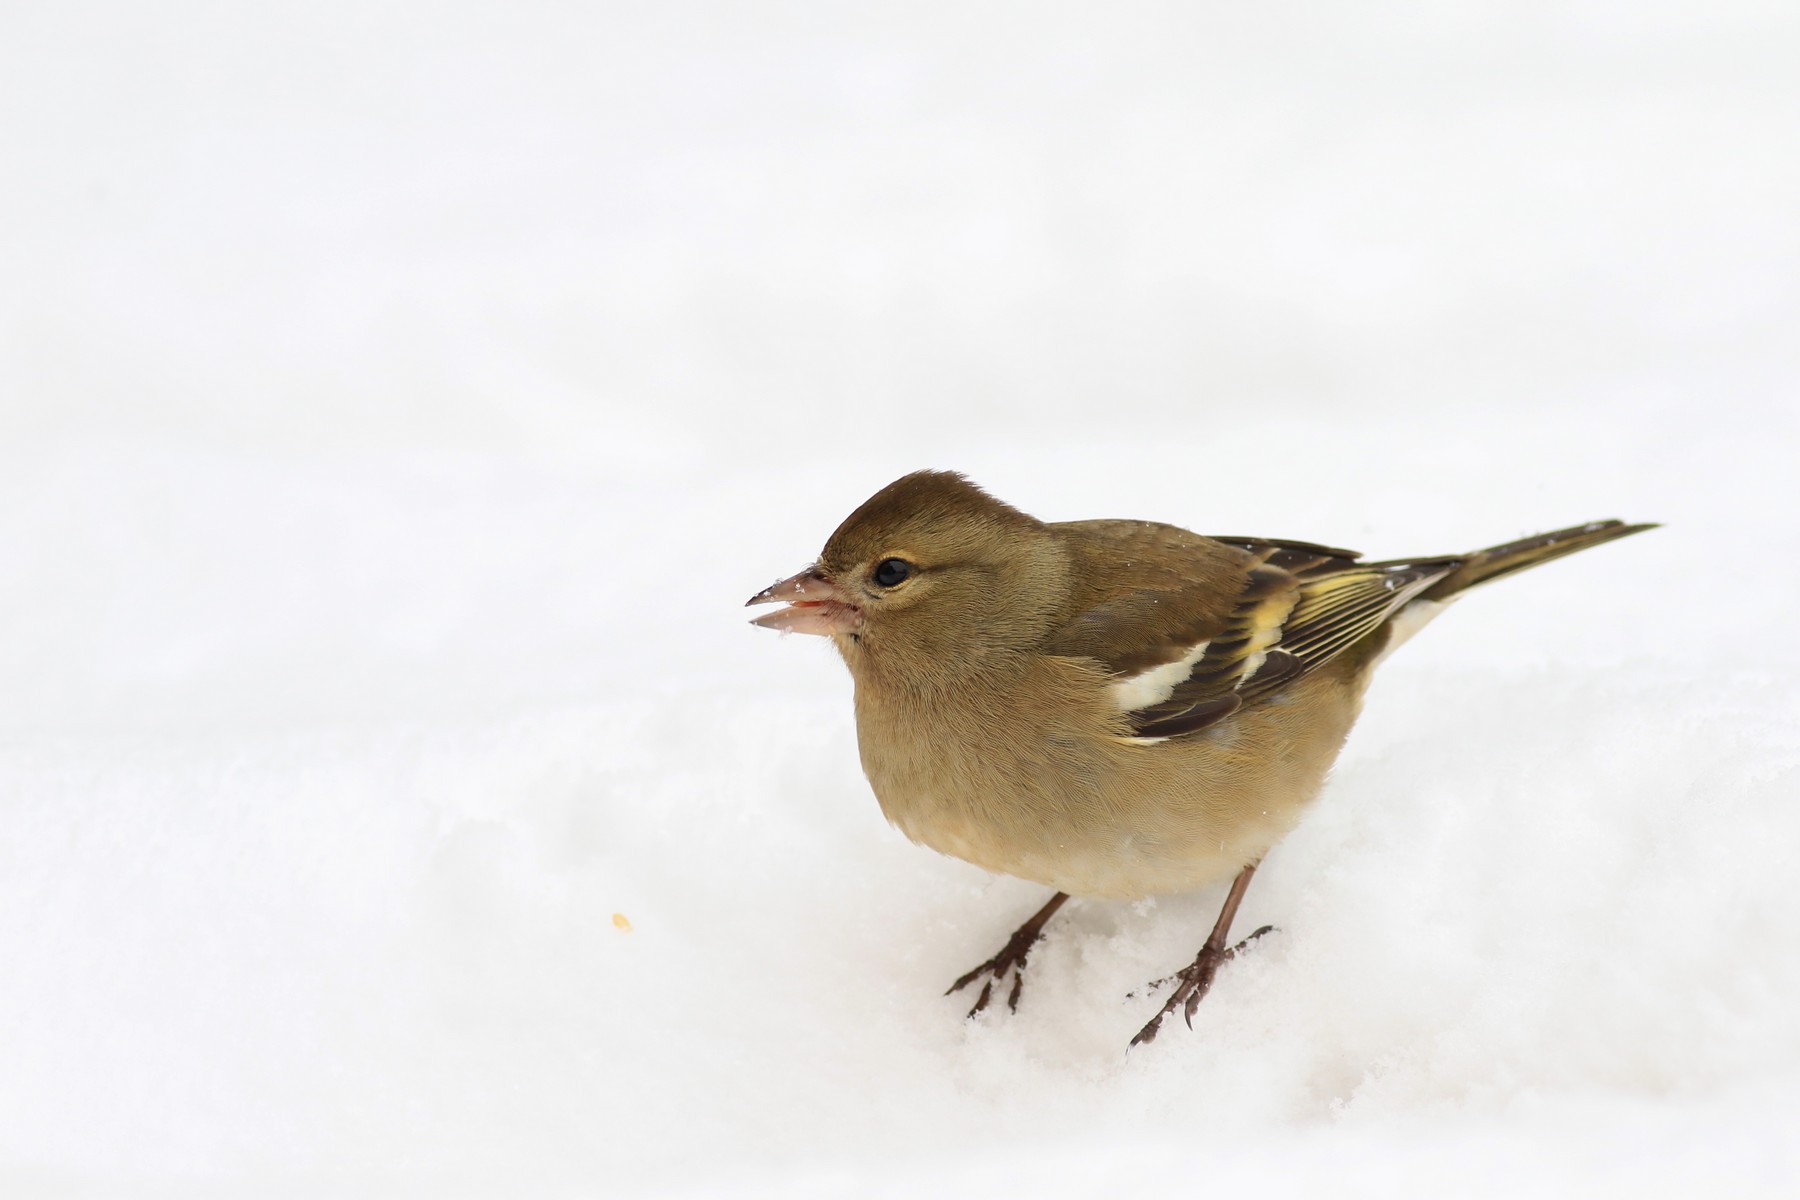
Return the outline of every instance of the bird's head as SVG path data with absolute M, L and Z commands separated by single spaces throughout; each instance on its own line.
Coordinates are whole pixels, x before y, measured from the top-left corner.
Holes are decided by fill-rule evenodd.
M 992 497 L 959 474 L 921 470 L 887 485 L 854 511 L 831 536 L 816 564 L 750 598 L 749 605 L 787 601 L 789 606 L 755 619 L 753 623 L 773 629 L 832 636 L 853 670 L 894 670 L 945 676 L 978 667 L 996 653 L 1034 645 L 1050 627 L 1065 592 L 1066 559 L 1059 541 L 1043 523 Z

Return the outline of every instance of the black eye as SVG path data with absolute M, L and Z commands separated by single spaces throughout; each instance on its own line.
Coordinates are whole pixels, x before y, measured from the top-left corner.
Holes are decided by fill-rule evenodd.
M 913 570 L 912 565 L 903 559 L 895 558 L 888 558 L 879 563 L 874 570 L 873 579 L 880 586 L 885 588 L 894 587 L 909 578 Z

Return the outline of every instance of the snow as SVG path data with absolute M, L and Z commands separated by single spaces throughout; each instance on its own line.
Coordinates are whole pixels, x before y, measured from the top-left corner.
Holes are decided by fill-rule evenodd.
M 1800 92 L 1796 11 L 1768 4 L 893 6 L 124 5 L 102 1 L 13 13 L 0 61 L 0 493 L 0 1193 L 31 1195 L 1065 1196 L 1241 1186 L 1264 1195 L 1791 1195 L 1800 1185 L 1800 909 L 1790 893 L 1800 835 L 1800 552 L 1793 464 L 1800 453 Z M 1613 515 L 1667 526 L 1483 589 L 1392 658 L 1317 810 L 1265 863 L 1238 920 L 1280 929 L 1227 969 L 1187 1030 L 1124 1053 L 1156 1001 L 1139 990 L 1193 955 L 1221 895 L 1068 905 L 1034 954 L 1020 1012 L 970 1021 L 940 992 L 1044 900 L 1040 889 L 932 855 L 885 826 L 857 768 L 847 676 L 823 643 L 747 628 L 744 598 L 808 563 L 841 516 L 895 475 L 952 466 L 1043 518 L 1126 516 L 1422 556 Z

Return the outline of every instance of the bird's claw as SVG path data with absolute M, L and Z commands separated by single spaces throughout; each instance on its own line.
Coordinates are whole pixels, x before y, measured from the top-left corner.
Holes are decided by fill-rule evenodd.
M 1009 972 L 1012 976 L 1012 984 L 1005 1001 L 1009 1012 L 1016 1012 L 1022 991 L 1023 973 L 1031 949 L 1042 936 L 1040 932 L 1022 930 L 1014 934 L 997 954 L 957 979 L 946 992 L 946 996 L 953 994 L 985 975 L 990 977 L 983 982 L 983 986 L 967 1016 L 973 1018 L 986 1009 L 993 998 L 995 983 L 1004 981 Z
M 1195 961 L 1172 975 L 1149 985 L 1152 989 L 1172 980 L 1179 981 L 1177 987 L 1156 1015 L 1131 1039 L 1130 1046 L 1146 1044 L 1154 1040 L 1164 1019 L 1179 1007 L 1187 1026 L 1191 1031 L 1194 1012 L 1209 990 L 1220 966 L 1240 953 L 1252 942 L 1273 930 L 1274 926 L 1264 925 L 1229 948 L 1217 949 L 1211 946 L 1203 947 Z

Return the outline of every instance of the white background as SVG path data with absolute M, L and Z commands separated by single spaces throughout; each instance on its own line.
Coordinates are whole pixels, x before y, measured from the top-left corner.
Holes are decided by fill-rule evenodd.
M 1790 1194 L 1800 1185 L 1800 908 L 1792 893 L 1800 831 L 1800 535 L 1800 11 L 1790 4 L 366 4 L 15 5 L 0 49 L 0 1189 L 11 1195 L 1081 1195 L 1254 1188 L 1259 1195 Z M 1449 552 L 1608 515 L 1668 526 L 1481 592 L 1395 657 L 1314 816 L 1269 858 L 1241 919 L 1281 929 L 1225 973 L 1195 1022 L 1128 1056 L 1123 1046 L 1157 1001 L 1127 993 L 1192 956 L 1220 896 L 1069 906 L 1037 953 L 1019 1014 L 967 1024 L 940 989 L 997 945 L 1043 894 L 911 846 L 884 825 L 856 767 L 848 679 L 825 645 L 745 628 L 742 599 L 809 561 L 838 519 L 876 487 L 917 466 L 957 467 L 1040 517 L 1129 516 L 1356 546 L 1381 556 Z

